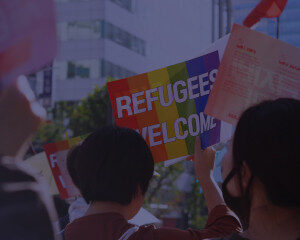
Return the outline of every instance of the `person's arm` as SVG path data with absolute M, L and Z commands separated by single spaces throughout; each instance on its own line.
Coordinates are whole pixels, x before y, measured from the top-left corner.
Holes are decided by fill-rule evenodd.
M 215 151 L 210 147 L 203 150 L 201 148 L 201 142 L 199 137 L 197 137 L 195 143 L 194 164 L 196 176 L 201 186 L 202 187 L 209 213 L 217 206 L 220 205 L 225 204 L 221 191 L 218 186 L 213 177 L 213 172 L 215 157 Z
M 201 230 L 189 230 L 198 235 L 204 236 L 208 238 L 215 237 L 220 237 L 227 236 L 234 232 L 241 232 L 242 230 L 241 225 L 237 217 L 226 205 L 224 201 L 222 193 L 216 182 L 213 177 L 213 172 L 215 157 L 215 151 L 210 147 L 203 150 L 201 148 L 201 142 L 199 137 L 197 137 L 195 143 L 195 152 L 193 157 L 196 176 L 203 189 L 203 191 L 209 212 L 209 216 L 205 228 Z
M 194 161 L 196 175 L 203 189 L 204 194 L 209 211 L 209 216 L 206 225 L 204 229 L 193 229 L 183 230 L 172 228 L 166 228 L 164 227 L 155 229 L 151 226 L 146 227 L 144 226 L 140 227 L 139 231 L 132 237 L 132 240 L 163 240 L 167 239 L 178 240 L 198 240 L 222 237 L 228 236 L 235 232 L 241 232 L 241 226 L 238 219 L 226 205 L 223 199 L 222 194 L 212 175 L 214 164 L 215 152 L 212 148 L 208 148 L 203 151 L 201 149 L 201 143 L 199 138 L 197 138 L 195 144 L 195 153 L 193 157 Z
M 37 103 L 29 84 L 24 76 L 20 76 L 15 83 L 7 87 L 0 92 L 0 155 L 5 156 L 10 156 L 18 158 L 23 158 L 23 156 L 26 152 L 29 146 L 31 138 L 39 126 L 42 120 L 46 118 L 46 111 Z

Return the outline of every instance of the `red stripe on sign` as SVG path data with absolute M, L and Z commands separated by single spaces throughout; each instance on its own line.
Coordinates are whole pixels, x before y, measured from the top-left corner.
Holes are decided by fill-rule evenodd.
M 67 199 L 69 196 L 66 188 L 64 188 L 59 177 L 61 174 L 60 170 L 56 162 L 55 161 L 56 158 L 55 155 L 58 151 L 56 143 L 52 143 L 43 146 L 44 149 L 53 175 L 58 189 L 61 197 L 63 199 Z
M 117 126 L 130 128 L 135 130 L 139 128 L 138 122 L 136 117 L 133 113 L 133 107 L 131 99 L 131 94 L 128 82 L 126 78 L 120 80 L 107 83 L 107 85 L 110 97 L 112 108 L 114 113 L 115 121 Z M 118 112 L 118 107 L 117 100 L 119 103 L 119 115 Z M 128 106 L 126 107 L 123 106 Z

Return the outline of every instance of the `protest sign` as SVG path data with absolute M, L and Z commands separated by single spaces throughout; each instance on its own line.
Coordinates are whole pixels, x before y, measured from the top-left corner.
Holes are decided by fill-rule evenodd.
M 229 37 L 229 34 L 228 34 L 223 37 L 217 40 L 200 54 L 198 55 L 203 55 L 216 51 L 218 51 L 220 62 L 223 56 Z M 233 126 L 223 121 L 221 121 L 221 127 L 220 138 L 220 142 L 222 142 L 226 141 L 232 137 L 233 131 Z M 174 164 L 184 160 L 186 159 L 186 156 L 182 157 L 181 157 L 174 159 L 168 160 L 164 162 L 164 166 L 167 167 Z
M 250 106 L 263 100 L 285 97 L 300 99 L 300 49 L 264 34 L 239 25 L 235 24 L 233 28 L 222 60 L 214 86 L 205 109 L 205 113 L 216 118 L 232 124 L 236 124 L 241 113 Z
M 60 194 L 61 198 L 65 199 L 80 195 L 79 191 L 73 183 L 67 169 L 66 163 L 66 159 L 69 149 L 78 144 L 87 136 L 85 134 L 84 136 L 73 138 L 55 143 L 48 144 L 43 147 L 47 156 L 50 167 Z
M 24 162 L 30 166 L 37 173 L 38 177 L 42 177 L 46 183 L 46 184 L 48 188 L 48 192 L 52 195 L 60 194 L 59 193 L 59 192 L 55 181 L 50 167 L 48 161 L 47 157 L 44 151 L 39 153 L 34 155 L 26 159 L 25 160 Z
M 164 68 L 143 74 L 107 83 L 116 123 L 119 126 L 128 127 L 137 131 L 144 137 L 151 149 L 155 162 L 159 162 L 177 158 L 193 154 L 194 150 L 194 141 L 196 136 L 200 135 L 202 143 L 202 147 L 205 148 L 220 141 L 221 121 L 203 114 L 204 108 L 216 76 L 219 65 L 219 56 L 218 51 L 214 51 L 194 59 Z
M 28 0 L 24 1 L 14 0 L 1 0 L 0 3 L 0 89 L 12 82 L 20 75 L 24 74 L 28 74 L 39 69 L 49 63 L 54 59 L 56 51 L 56 31 L 54 13 L 54 4 L 53 0 Z

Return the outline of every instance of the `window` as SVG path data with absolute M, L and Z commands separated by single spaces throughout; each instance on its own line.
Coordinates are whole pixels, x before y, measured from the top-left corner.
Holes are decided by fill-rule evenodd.
M 29 75 L 28 74 L 27 78 L 31 88 L 34 92 L 36 95 L 36 91 L 37 79 L 36 73 L 34 73 Z
M 103 60 L 101 62 L 101 76 L 104 77 L 108 77 L 108 76 L 115 79 L 121 79 L 135 75 L 137 74 L 124 68 L 109 61 Z
M 144 56 L 146 55 L 146 45 L 145 41 L 133 35 L 126 31 L 125 31 L 118 27 L 108 22 L 103 21 L 102 24 L 102 31 L 103 29 L 102 35 L 103 37 L 111 40 L 116 43 L 125 47 L 140 54 Z
M 77 63 L 72 61 L 69 61 L 67 67 L 67 78 L 90 78 L 90 66 L 85 66 L 86 64 L 85 65 L 81 63 Z
M 133 10 L 132 4 L 132 0 L 111 0 L 109 1 L 113 2 L 123 8 L 127 10 L 132 12 Z
M 99 20 L 89 20 L 87 21 L 81 21 L 67 22 L 63 22 L 58 24 L 58 34 L 61 41 L 73 40 L 86 39 L 99 39 L 101 35 L 101 21 Z

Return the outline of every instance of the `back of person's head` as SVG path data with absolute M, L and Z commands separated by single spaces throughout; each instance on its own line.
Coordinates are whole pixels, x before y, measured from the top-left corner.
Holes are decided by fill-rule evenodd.
M 147 144 L 140 134 L 133 130 L 114 126 L 108 126 L 100 129 L 89 135 L 82 143 L 71 150 L 68 155 L 67 160 L 67 167 L 74 184 L 78 187 L 83 197 L 87 202 L 102 201 L 115 202 L 124 205 L 128 205 L 139 192 L 144 195 L 147 190 L 154 171 L 154 163 L 152 155 Z
M 300 101 L 292 99 L 283 98 L 272 101 L 265 101 L 247 109 L 241 116 L 236 129 L 233 144 L 233 160 L 234 168 L 240 168 L 245 161 L 253 176 L 258 178 L 264 186 L 268 198 L 270 202 L 278 206 L 287 207 L 299 207 L 300 203 L 300 176 L 299 172 L 300 168 Z

